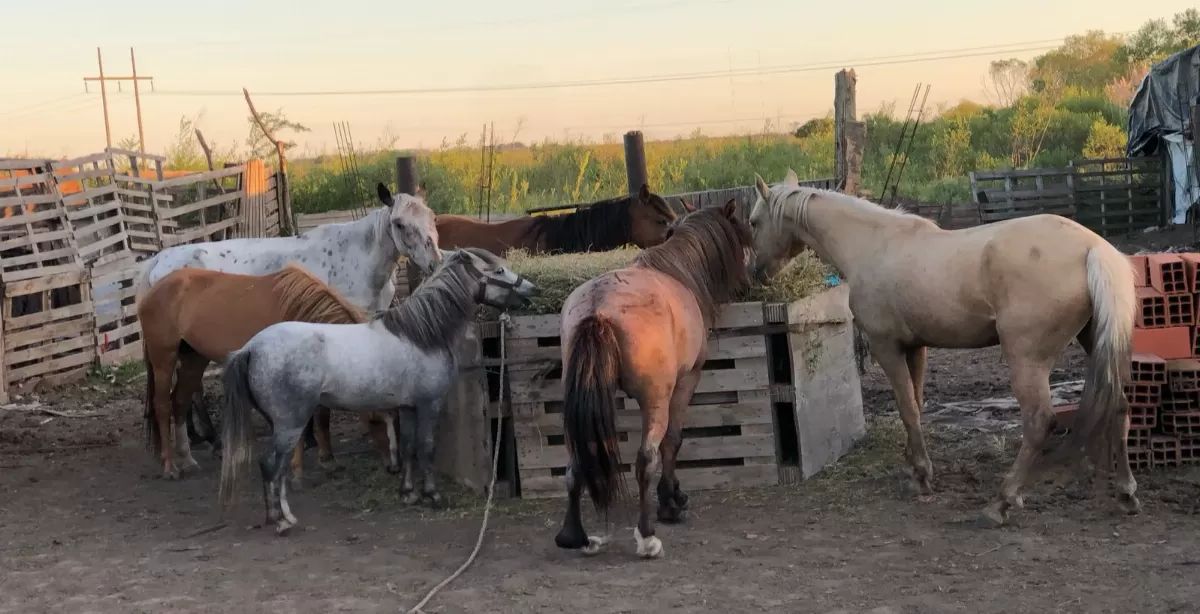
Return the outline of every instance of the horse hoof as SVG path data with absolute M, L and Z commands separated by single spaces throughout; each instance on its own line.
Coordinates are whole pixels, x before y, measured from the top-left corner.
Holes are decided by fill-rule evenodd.
M 1004 526 L 1007 522 L 1007 513 L 1001 510 L 998 504 L 993 504 L 983 510 L 977 520 L 978 526 L 985 529 L 996 529 Z
M 1129 494 L 1122 494 L 1118 496 L 1118 502 L 1123 512 L 1128 515 L 1136 515 L 1140 514 L 1142 507 L 1140 501 L 1135 495 Z
M 607 538 L 592 536 L 588 536 L 588 542 L 581 550 L 584 555 L 589 556 L 594 556 L 600 553 L 602 546 L 607 542 Z
M 681 506 L 675 505 L 667 505 L 658 507 L 657 517 L 660 522 L 667 524 L 677 524 L 682 522 L 682 511 Z
M 321 469 L 328 474 L 333 474 L 341 472 L 344 468 L 343 466 L 334 459 L 319 459 L 318 464 Z
M 401 473 L 401 467 L 398 465 L 386 465 L 385 468 L 386 472 L 393 475 Z
M 403 505 L 410 506 L 416 504 L 420 501 L 420 495 L 414 491 L 409 491 L 402 494 L 401 502 Z
M 681 490 L 677 489 L 673 498 L 678 507 L 681 511 L 687 508 L 689 497 Z
M 635 537 L 637 544 L 637 556 L 648 559 L 661 557 L 663 553 L 663 547 L 661 541 L 655 536 L 651 536 L 647 538 L 643 538 L 639 529 L 635 527 Z
M 174 481 L 180 479 L 180 472 L 178 468 L 172 468 L 168 469 L 164 469 L 162 476 L 166 480 Z
M 181 471 L 187 473 L 196 472 L 200 471 L 201 468 L 197 461 L 193 458 L 189 458 L 185 460 L 181 468 Z
M 440 493 L 436 493 L 429 494 L 429 493 L 422 495 L 422 501 L 428 504 L 433 510 L 441 510 L 448 507 L 447 502 Z
M 276 535 L 280 537 L 287 536 L 294 524 L 290 522 L 286 519 L 280 519 L 276 525 Z
M 304 490 L 304 482 L 302 476 L 293 476 L 289 481 L 289 489 L 293 491 L 300 491 Z

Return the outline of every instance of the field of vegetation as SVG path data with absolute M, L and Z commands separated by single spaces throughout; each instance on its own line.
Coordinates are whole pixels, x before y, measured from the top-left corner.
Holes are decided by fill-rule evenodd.
M 915 137 L 898 191 L 903 196 L 933 203 L 969 203 L 967 172 L 1003 168 L 1060 167 L 1077 158 L 1122 157 L 1125 148 L 1128 104 L 1151 64 L 1200 42 L 1200 11 L 1190 9 L 1168 20 L 1151 20 L 1129 38 L 1095 31 L 1067 38 L 1063 45 L 1028 62 L 1012 59 L 992 62 L 986 99 L 928 111 Z M 768 125 L 755 134 L 708 138 L 698 131 L 686 137 L 646 143 L 651 188 L 663 194 L 749 185 L 756 170 L 770 180 L 793 167 L 803 179 L 833 175 L 833 114 L 788 128 Z M 541 205 L 586 202 L 618 195 L 626 188 L 621 143 L 547 142 L 498 144 L 493 166 L 491 210 L 514 212 Z M 481 168 L 479 147 L 464 136 L 433 151 L 418 152 L 419 171 L 433 206 L 443 212 L 475 212 L 478 208 Z M 349 208 L 356 200 L 336 154 L 295 161 L 291 166 L 294 209 L 300 214 Z M 864 154 L 864 191 L 878 195 L 895 152 L 903 122 L 892 106 L 866 113 L 867 148 Z M 365 186 L 393 179 L 395 150 L 386 143 L 369 152 L 359 152 L 358 169 Z M 185 118 L 171 155 L 174 168 L 202 163 Z M 276 134 L 308 131 L 302 124 L 288 120 L 281 110 L 269 117 Z M 265 144 L 252 126 L 246 149 L 261 150 Z

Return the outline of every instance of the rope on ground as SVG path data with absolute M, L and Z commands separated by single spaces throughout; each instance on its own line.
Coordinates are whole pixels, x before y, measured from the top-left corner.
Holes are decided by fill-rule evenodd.
M 493 463 L 492 474 L 479 533 L 474 548 L 466 560 L 459 568 L 437 585 L 432 588 L 420 602 L 407 611 L 407 614 L 416 614 L 443 588 L 462 574 L 474 561 L 481 547 L 487 526 L 494 493 L 498 470 L 499 451 L 501 446 L 501 429 L 503 417 L 503 411 L 498 412 L 493 443 Z M 506 311 L 500 315 L 499 345 L 500 349 L 499 369 L 500 373 L 499 384 L 499 398 L 503 404 L 505 379 L 504 374 L 506 358 L 505 340 L 507 328 L 511 325 L 511 319 Z

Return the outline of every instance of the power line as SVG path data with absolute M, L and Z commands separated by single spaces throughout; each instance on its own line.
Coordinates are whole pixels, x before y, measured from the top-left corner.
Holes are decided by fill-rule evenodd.
M 1036 41 L 960 49 L 863 58 L 816 64 L 789 65 L 733 70 L 723 70 L 592 80 L 470 86 L 458 86 L 379 90 L 329 90 L 256 92 L 257 95 L 284 97 L 405 95 L 557 89 L 577 87 L 591 87 L 719 79 L 742 76 L 754 76 L 822 71 L 848 66 L 865 67 L 960 59 L 1053 49 L 1063 39 L 1051 39 L 1046 41 Z M 177 96 L 241 96 L 241 91 L 225 90 L 160 90 L 154 95 Z M 1034 43 L 1042 44 L 1010 48 L 1016 45 L 1030 45 Z

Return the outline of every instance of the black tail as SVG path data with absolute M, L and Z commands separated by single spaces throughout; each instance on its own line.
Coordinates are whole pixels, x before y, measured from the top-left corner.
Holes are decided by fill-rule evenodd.
M 222 505 L 227 505 L 236 490 L 238 481 L 250 465 L 253 434 L 250 425 L 250 412 L 255 403 L 248 379 L 251 354 L 250 350 L 242 349 L 232 353 L 227 359 L 223 375 L 226 396 L 222 422 L 222 438 L 225 448 L 222 460 L 221 478 L 219 492 L 219 499 Z
M 624 477 L 620 469 L 621 465 L 618 436 L 615 424 L 616 394 L 620 376 L 620 352 L 613 324 L 606 320 L 591 316 L 581 321 L 575 330 L 563 372 L 564 388 L 564 422 L 565 438 L 575 479 L 582 480 L 598 510 L 605 511 L 624 490 Z
M 144 429 L 147 448 L 157 455 L 161 454 L 161 442 L 159 429 L 153 406 L 153 401 L 155 393 L 154 376 L 154 370 L 149 355 L 147 344 L 143 342 L 143 357 L 147 384 L 144 411 Z

